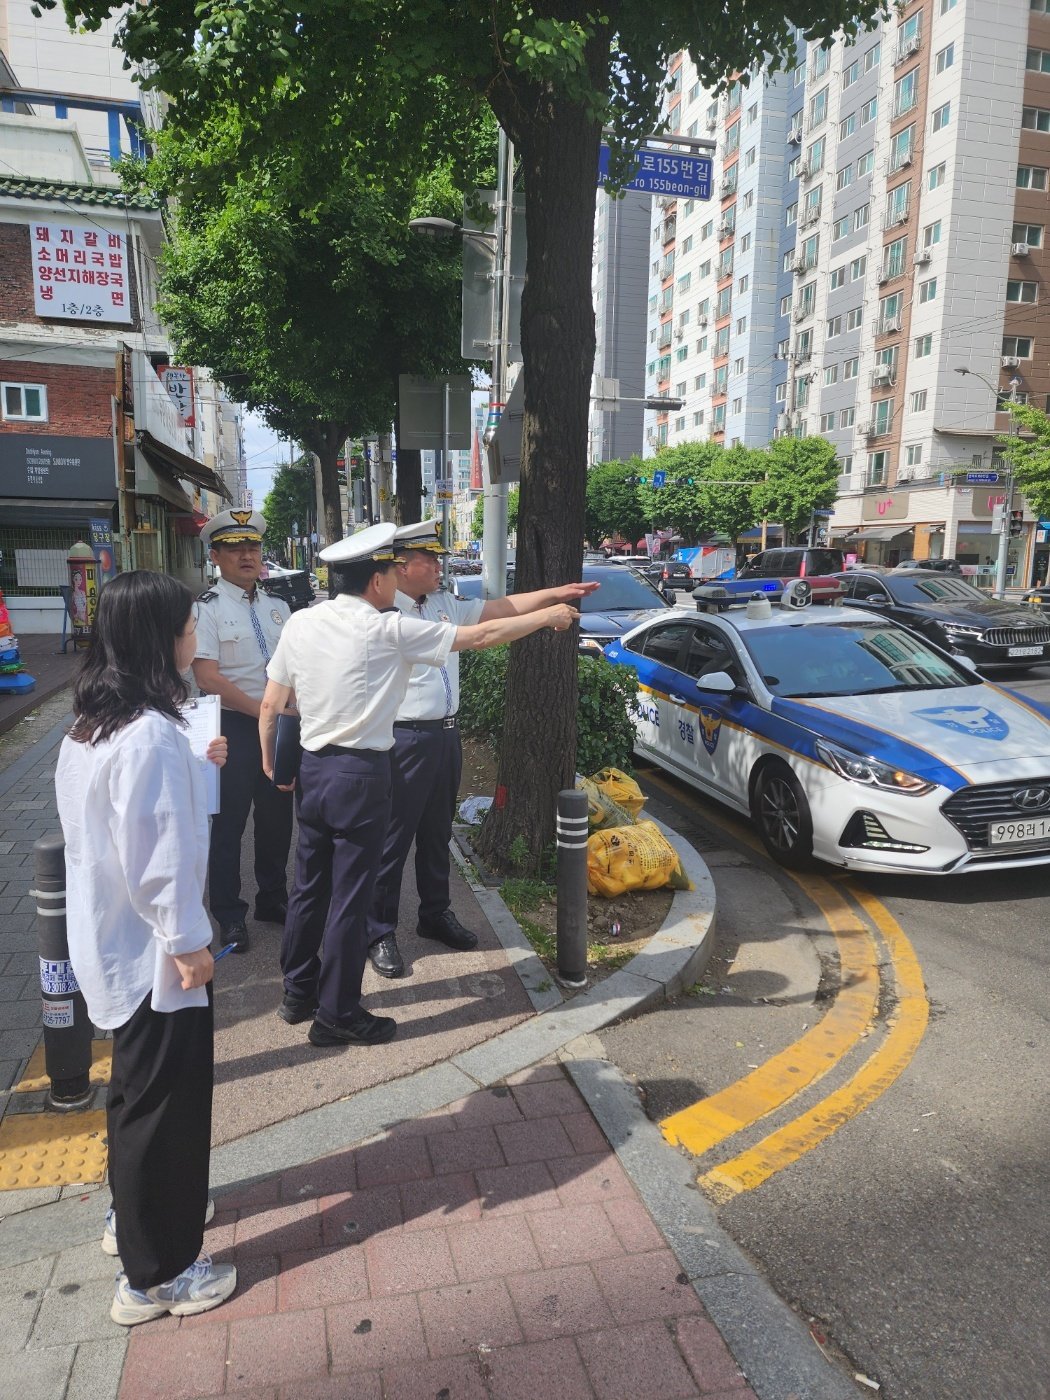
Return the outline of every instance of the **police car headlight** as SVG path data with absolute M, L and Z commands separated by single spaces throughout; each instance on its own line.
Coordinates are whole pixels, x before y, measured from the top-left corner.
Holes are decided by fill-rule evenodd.
M 600 656 L 604 654 L 603 650 L 608 641 L 595 637 L 581 636 L 579 640 L 579 650 L 584 653 L 590 655 Z
M 825 740 L 819 740 L 815 746 L 819 755 L 840 777 L 860 784 L 907 795 L 923 795 L 933 790 L 934 784 L 915 775 L 872 758 L 835 745 Z

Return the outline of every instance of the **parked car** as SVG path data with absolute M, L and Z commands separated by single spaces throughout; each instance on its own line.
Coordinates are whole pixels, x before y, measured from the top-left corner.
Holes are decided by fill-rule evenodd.
M 614 664 L 630 666 L 637 672 L 636 749 L 644 756 L 752 821 L 773 858 L 796 868 L 813 857 L 852 870 L 938 874 L 1050 864 L 1050 707 L 981 681 L 965 658 L 954 657 L 875 610 L 801 606 L 739 604 L 705 616 L 681 610 L 652 618 L 611 644 L 605 653 Z
M 670 559 L 655 559 L 642 555 L 613 557 L 609 562 L 628 566 L 646 578 L 656 587 L 663 588 L 691 590 L 695 584 L 689 565 L 682 561 Z
M 959 561 L 953 558 L 928 558 L 926 559 L 908 559 L 900 561 L 896 567 L 902 569 L 916 569 L 960 575 L 962 574 L 962 566 Z
M 276 566 L 268 569 L 267 577 L 259 579 L 259 587 L 269 595 L 282 598 L 293 612 L 309 606 L 315 601 L 315 592 L 308 572 L 301 570 L 291 570 Z
M 579 606 L 581 614 L 579 647 L 582 654 L 599 655 L 608 643 L 649 616 L 670 611 L 673 605 L 659 590 L 633 570 L 609 563 L 583 565 L 582 576 L 583 582 L 598 582 L 601 587 L 582 599 Z M 462 597 L 482 597 L 481 578 L 458 578 L 454 580 L 455 592 Z M 513 588 L 512 576 L 508 587 Z
M 980 666 L 999 665 L 1030 667 L 1050 657 L 1050 623 L 1036 611 L 1021 604 L 992 599 L 958 576 L 924 570 L 903 569 L 884 574 L 861 570 L 847 571 L 838 576 L 846 591 L 844 604 L 875 611 L 911 629 L 937 645 L 968 657 Z
M 839 572 L 844 568 L 844 555 L 842 549 L 825 547 L 808 548 L 804 547 L 784 547 L 765 550 L 753 557 L 737 575 L 737 579 L 783 579 L 803 577 L 823 576 Z

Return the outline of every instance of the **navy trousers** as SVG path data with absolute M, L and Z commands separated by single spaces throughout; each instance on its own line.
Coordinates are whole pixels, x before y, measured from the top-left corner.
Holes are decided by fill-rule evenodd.
M 220 810 L 212 819 L 209 856 L 209 905 L 213 917 L 224 926 L 247 918 L 248 904 L 241 896 L 241 844 L 248 816 L 254 805 L 254 864 L 259 900 L 262 904 L 283 902 L 286 895 L 286 872 L 291 840 L 293 812 L 292 794 L 278 791 L 263 773 L 258 721 L 250 715 L 223 709 L 221 721 L 222 734 L 228 738 L 228 759 L 220 771 Z
M 390 753 L 328 748 L 316 754 L 304 750 L 296 792 L 296 810 L 299 830 L 294 877 L 281 953 L 284 988 L 291 997 L 318 1001 L 318 1019 L 332 1027 L 349 1023 L 359 1009 L 362 978 L 367 955 L 367 918 L 390 816 Z
M 396 932 L 403 870 L 414 839 L 416 844 L 415 865 L 420 924 L 437 919 L 450 907 L 450 861 L 449 846 L 462 769 L 462 748 L 458 728 L 413 729 L 395 723 L 391 768 L 392 790 L 391 814 L 368 921 L 368 944 L 372 944 Z
M 132 1289 L 146 1289 L 171 1280 L 196 1260 L 202 1248 L 209 1175 L 213 1069 L 213 1029 L 212 984 L 208 984 L 208 1005 L 164 1013 L 154 1012 L 148 994 L 129 1020 L 113 1032 L 113 1057 L 107 1104 L 109 1175 L 121 1261 Z

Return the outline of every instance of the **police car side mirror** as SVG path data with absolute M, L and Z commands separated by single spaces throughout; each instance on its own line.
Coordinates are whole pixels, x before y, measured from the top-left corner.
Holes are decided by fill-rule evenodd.
M 953 659 L 964 668 L 972 672 L 977 673 L 978 669 L 977 663 L 973 658 L 967 655 L 959 653 L 953 653 Z
M 727 672 L 721 671 L 710 673 L 697 679 L 696 688 L 701 691 L 723 694 L 733 694 L 737 689 L 737 684 Z
M 662 595 L 667 602 L 676 603 L 676 592 L 673 588 L 665 587 L 661 589 Z

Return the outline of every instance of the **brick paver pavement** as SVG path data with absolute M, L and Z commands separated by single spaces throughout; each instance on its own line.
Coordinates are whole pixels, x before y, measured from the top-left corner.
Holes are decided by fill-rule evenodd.
M 660 1400 L 689 1397 L 753 1400 L 753 1393 L 579 1094 L 556 1065 L 542 1065 L 420 1120 L 404 1123 L 373 1141 L 221 1195 L 205 1243 L 218 1260 L 237 1263 L 240 1287 L 230 1302 L 210 1314 L 141 1325 L 130 1333 L 120 1400 L 195 1400 L 224 1394 L 247 1400 Z

